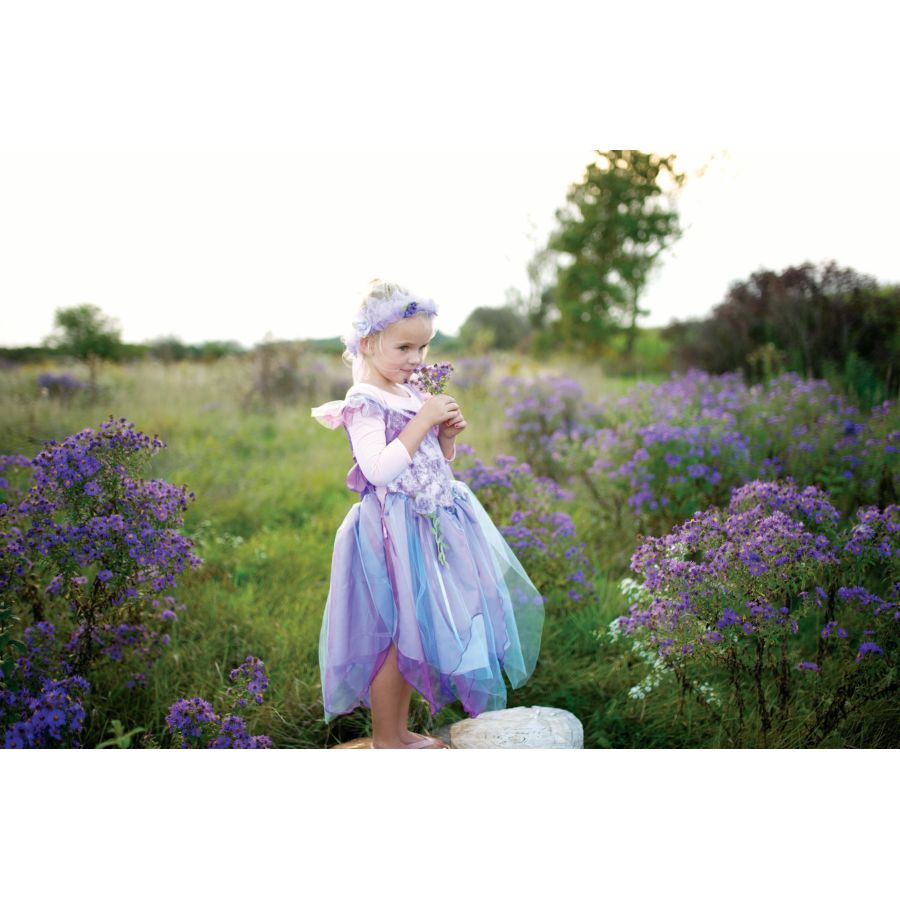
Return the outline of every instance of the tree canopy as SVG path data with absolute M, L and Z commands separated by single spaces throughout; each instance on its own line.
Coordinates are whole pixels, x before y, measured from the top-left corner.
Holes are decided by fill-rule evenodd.
M 896 360 L 900 357 L 900 285 L 881 285 L 873 278 L 831 261 L 818 265 L 808 262 L 776 272 L 760 268 L 745 280 L 733 282 L 724 300 L 705 319 L 670 324 L 662 334 L 672 345 L 680 367 L 697 366 L 715 374 L 740 369 L 747 379 L 765 378 L 783 371 L 795 371 L 809 378 L 826 378 L 867 405 L 896 396 L 900 381 Z
M 631 352 L 638 318 L 647 312 L 639 307 L 639 297 L 660 254 L 682 235 L 676 210 L 668 207 L 687 176 L 675 171 L 675 155 L 664 157 L 635 150 L 597 151 L 597 159 L 588 164 L 582 180 L 569 188 L 566 206 L 555 214 L 560 225 L 548 241 L 548 250 L 557 258 L 555 284 L 542 292 L 532 316 L 554 343 L 576 351 L 589 352 L 600 348 L 614 332 L 627 328 L 627 351 Z
M 120 354 L 122 345 L 120 336 L 121 330 L 117 322 L 105 316 L 97 306 L 89 303 L 74 307 L 57 309 L 55 315 L 56 332 L 48 338 L 47 343 L 75 357 L 89 362 L 93 359 L 116 359 Z
M 499 307 L 478 307 L 471 312 L 461 327 L 459 332 L 460 338 L 467 346 L 480 350 L 497 349 L 511 349 L 517 346 L 529 333 L 528 321 L 510 305 Z
M 117 322 L 105 316 L 97 306 L 89 303 L 74 307 L 57 309 L 55 315 L 56 331 L 46 340 L 46 344 L 87 363 L 89 368 L 90 384 L 91 391 L 96 393 L 98 370 L 102 361 L 119 359 L 123 354 L 124 347 L 120 337 L 120 327 Z

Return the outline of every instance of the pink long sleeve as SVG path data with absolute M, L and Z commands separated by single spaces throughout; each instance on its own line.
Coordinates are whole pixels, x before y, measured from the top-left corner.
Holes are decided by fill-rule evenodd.
M 366 479 L 377 487 L 386 485 L 399 476 L 412 460 L 405 446 L 397 438 L 387 444 L 385 434 L 385 425 L 383 417 L 378 415 L 356 415 L 351 423 L 347 426 L 355 458 Z

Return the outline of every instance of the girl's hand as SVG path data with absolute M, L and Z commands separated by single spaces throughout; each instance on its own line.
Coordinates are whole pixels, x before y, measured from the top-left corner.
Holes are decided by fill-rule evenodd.
M 468 425 L 456 403 L 457 413 L 453 417 L 442 422 L 439 428 L 439 437 L 450 438 L 454 438 Z M 455 403 L 454 397 L 448 398 Z M 450 395 L 442 395 L 446 397 Z
M 439 437 L 455 438 L 459 433 L 467 427 L 467 423 L 461 413 L 451 419 L 442 423 L 439 428 Z
M 455 399 L 447 395 L 428 395 L 424 401 L 416 416 L 425 420 L 429 427 L 436 425 L 441 425 L 457 418 L 461 418 L 459 407 Z

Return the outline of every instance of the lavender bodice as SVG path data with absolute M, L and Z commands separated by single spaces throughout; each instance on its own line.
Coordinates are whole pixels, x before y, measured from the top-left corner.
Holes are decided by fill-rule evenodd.
M 413 498 L 415 511 L 429 516 L 439 506 L 452 506 L 454 502 L 452 487 L 452 472 L 440 446 L 436 427 L 430 430 L 413 456 L 411 464 L 395 479 L 388 483 L 386 490 L 406 494 Z M 392 409 L 385 409 L 386 440 L 389 442 L 398 436 L 414 414 Z
M 436 425 L 426 434 L 408 466 L 396 477 L 384 486 L 385 491 L 404 494 L 412 498 L 415 511 L 424 515 L 431 515 L 438 506 L 453 506 L 455 497 L 453 489 L 453 475 L 448 461 L 444 456 L 438 438 L 438 429 Z M 390 444 L 402 431 L 418 410 L 394 408 L 380 398 L 367 393 L 349 392 L 345 401 L 333 401 L 315 409 L 312 414 L 326 427 L 335 428 L 343 424 L 354 458 L 354 465 L 347 475 L 347 486 L 363 495 L 376 490 L 376 486 L 366 479 L 355 454 L 348 426 L 356 415 L 381 417 L 384 424 L 386 443 Z

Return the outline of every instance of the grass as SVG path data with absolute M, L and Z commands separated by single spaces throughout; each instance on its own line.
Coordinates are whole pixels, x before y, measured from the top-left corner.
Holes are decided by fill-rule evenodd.
M 181 577 L 176 598 L 188 606 L 174 625 L 171 644 L 141 692 L 121 687 L 121 671 L 98 672 L 95 682 L 95 716 L 89 724 L 89 741 L 110 739 L 115 718 L 125 730 L 144 729 L 141 737 L 163 738 L 167 707 L 182 695 L 212 698 L 228 686 L 228 673 L 250 653 L 264 659 L 271 683 L 266 705 L 253 712 L 253 732 L 268 734 L 278 747 L 323 747 L 370 733 L 368 713 L 362 709 L 326 725 L 322 716 L 318 661 L 318 636 L 327 592 L 334 533 L 355 498 L 343 484 L 351 459 L 344 432 L 327 432 L 310 417 L 309 408 L 337 396 L 309 396 L 266 407 L 253 391 L 256 374 L 253 358 L 226 359 L 213 363 L 141 363 L 102 370 L 99 397 L 67 400 L 39 395 L 35 385 L 40 366 L 28 365 L 0 372 L 0 452 L 34 455 L 44 440 L 60 438 L 112 416 L 127 418 L 146 434 L 158 433 L 168 446 L 154 458 L 149 476 L 188 485 L 198 497 L 185 516 L 185 527 L 205 565 Z M 509 694 L 509 704 L 565 707 L 583 721 L 586 747 L 715 746 L 718 737 L 677 716 L 675 692 L 663 690 L 642 705 L 628 698 L 628 689 L 644 676 L 643 664 L 603 640 L 610 621 L 626 609 L 617 587 L 634 543 L 634 534 L 621 534 L 612 547 L 592 548 L 610 567 L 596 574 L 594 600 L 548 609 L 539 662 L 531 681 Z M 488 383 L 456 393 L 470 425 L 462 438 L 484 460 L 511 451 L 495 386 L 503 375 L 573 374 L 576 365 L 562 358 L 541 361 L 499 356 Z M 620 396 L 639 380 L 660 382 L 665 376 L 609 376 L 600 364 L 577 363 L 577 375 L 589 397 Z M 426 704 L 418 698 L 412 708 L 414 728 L 434 728 L 463 716 L 458 703 L 443 709 L 433 722 Z M 327 378 L 338 385 L 347 372 L 336 359 Z M 584 510 L 576 510 L 576 520 L 589 518 Z

